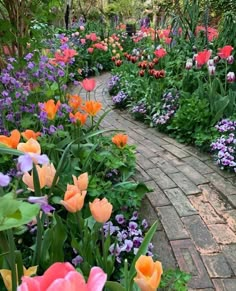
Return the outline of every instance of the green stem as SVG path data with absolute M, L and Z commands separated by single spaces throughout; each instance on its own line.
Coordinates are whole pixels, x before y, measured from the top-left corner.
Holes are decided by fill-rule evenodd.
M 76 218 L 77 216 L 78 222 L 79 234 L 82 239 L 83 231 L 83 223 L 81 213 L 81 211 L 77 211 L 76 214 Z
M 128 291 L 130 290 L 129 281 L 129 275 L 128 266 L 128 262 L 126 258 L 124 261 L 124 270 L 125 284 L 125 290 Z
M 227 85 L 227 61 L 226 59 L 225 73 L 225 91 L 226 93 Z
M 39 213 L 36 218 L 37 220 L 37 231 L 36 242 L 36 246 L 33 258 L 32 265 L 32 266 L 39 265 L 41 253 L 42 241 L 43 231 L 43 227 L 45 216 L 43 212 L 42 217 L 41 219 L 40 217 L 40 213 Z
M 13 233 L 12 229 L 8 229 L 10 230 L 7 230 L 8 241 L 10 252 L 10 263 L 11 267 L 12 281 L 12 291 L 16 291 L 17 287 L 17 274 L 15 262 L 16 261 L 15 252 L 15 246 Z
M 107 256 L 105 248 L 105 238 L 103 228 L 103 223 L 102 225 L 101 232 L 102 248 L 103 257 L 104 263 L 104 268 L 105 270 L 103 271 L 107 272 Z
M 23 267 L 22 255 L 20 251 L 17 250 L 15 253 L 16 253 L 16 261 L 17 267 L 18 281 L 18 285 L 22 284 L 21 283 L 21 279 L 24 274 Z

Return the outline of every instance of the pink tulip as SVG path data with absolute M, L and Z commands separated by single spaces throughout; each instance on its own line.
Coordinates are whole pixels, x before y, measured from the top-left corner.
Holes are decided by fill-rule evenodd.
M 86 39 L 82 38 L 81 37 L 80 41 L 82 45 L 86 43 Z
M 86 91 L 90 92 L 93 91 L 96 85 L 96 83 L 95 79 L 86 79 L 88 78 L 84 79 L 81 83 L 81 85 Z
M 42 276 L 30 277 L 24 276 L 22 279 L 22 284 L 18 287 L 17 291 L 78 291 L 76 290 L 85 291 L 102 291 L 103 288 L 107 279 L 107 275 L 103 271 L 101 268 L 97 267 L 92 268 L 89 275 L 88 282 L 86 283 L 82 275 L 78 272 L 75 269 L 70 263 L 61 263 L 57 262 L 52 265 Z
M 90 47 L 87 49 L 88 53 L 92 54 L 94 50 L 94 48 Z

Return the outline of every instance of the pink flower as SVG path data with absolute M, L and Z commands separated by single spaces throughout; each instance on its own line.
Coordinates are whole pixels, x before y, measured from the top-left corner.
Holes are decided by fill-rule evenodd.
M 84 26 L 80 26 L 79 29 L 82 31 L 85 29 Z
M 86 39 L 82 38 L 80 40 L 81 44 L 85 44 L 86 43 Z
M 205 64 L 207 63 L 210 58 L 211 54 L 211 51 L 209 50 L 205 50 L 203 51 L 198 53 L 195 59 L 197 61 L 197 65 L 200 67 Z
M 91 41 L 95 42 L 97 39 L 96 33 L 91 33 L 90 36 Z
M 226 59 L 230 56 L 232 51 L 234 48 L 232 46 L 228 45 L 224 46 L 224 47 L 219 49 L 218 57 L 219 55 L 221 59 Z
M 90 47 L 87 49 L 88 53 L 92 54 L 94 50 L 94 48 Z
M 75 269 L 70 263 L 61 263 L 57 262 L 50 266 L 48 270 L 42 276 L 30 277 L 24 276 L 22 279 L 22 284 L 18 287 L 17 291 L 70 291 L 74 291 L 78 290 L 83 291 L 102 291 L 103 288 L 107 279 L 107 275 L 103 271 L 101 268 L 97 267 L 92 268 L 89 275 L 88 282 L 86 283 L 82 275 L 78 272 Z
M 155 49 L 154 53 L 156 56 L 156 57 L 160 58 L 164 57 L 167 53 L 165 49 L 161 48 L 160 48 L 156 50 Z
M 83 88 L 87 91 L 89 92 L 93 91 L 96 85 L 96 83 L 95 79 L 86 79 L 88 78 L 85 79 L 80 83 Z

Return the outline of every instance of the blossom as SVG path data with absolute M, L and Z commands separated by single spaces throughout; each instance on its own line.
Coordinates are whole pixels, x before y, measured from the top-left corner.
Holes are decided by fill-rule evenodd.
M 92 54 L 94 50 L 94 48 L 90 47 L 87 49 L 88 53 Z
M 49 214 L 51 211 L 55 210 L 55 208 L 48 204 L 48 196 L 46 195 L 44 196 L 37 197 L 33 196 L 29 196 L 28 198 L 28 202 L 38 204 L 40 205 L 40 207 L 45 214 Z
M 20 140 L 20 133 L 19 131 L 15 129 L 16 130 L 11 131 L 11 133 L 10 137 L 8 137 L 4 135 L 0 135 L 0 144 L 4 144 L 6 146 L 11 148 L 16 149 L 18 144 Z
M 39 132 L 35 132 L 32 130 L 26 130 L 20 134 L 25 138 L 23 139 L 29 140 L 31 138 L 36 139 L 42 134 Z
M 207 63 L 210 58 L 211 54 L 211 51 L 209 50 L 205 50 L 201 52 L 200 52 L 196 55 L 195 60 L 197 61 L 197 65 L 201 67 L 203 65 Z
M 229 83 L 233 83 L 234 82 L 236 78 L 235 77 L 235 73 L 233 72 L 229 72 L 227 75 L 227 80 Z
M 0 172 L 0 186 L 3 187 L 9 186 L 7 185 L 9 184 L 11 179 L 8 175 L 4 175 L 4 174 Z
M 101 201 L 99 198 L 97 198 L 91 203 L 90 201 L 89 204 L 90 210 L 92 214 L 92 215 L 97 222 L 104 223 L 109 220 L 110 217 L 112 212 L 113 207 L 111 203 L 105 198 L 104 197 Z
M 55 54 L 55 58 L 51 60 L 54 62 L 59 62 L 66 63 L 70 62 L 71 58 L 73 58 L 76 54 L 77 56 L 77 52 L 75 50 L 67 48 L 66 48 L 62 51 L 64 52 L 56 52 Z
M 167 53 L 165 49 L 161 48 L 160 48 L 156 50 L 155 49 L 154 53 L 157 58 L 163 58 Z
M 74 184 L 80 191 L 84 191 L 87 190 L 88 184 L 88 173 L 86 173 L 88 172 L 84 173 L 77 177 L 79 178 L 76 178 L 73 174 L 73 177 L 72 175 Z
M 102 291 L 103 288 L 107 279 L 107 276 L 100 267 L 93 267 L 91 268 L 87 284 L 82 275 L 78 272 L 75 269 L 69 262 L 64 263 L 56 262 L 48 268 L 42 276 L 37 276 L 32 278 L 24 276 L 22 279 L 22 284 L 18 287 L 17 291 L 38 291 L 42 290 L 53 291 L 55 290 L 60 291 L 65 291 L 69 290 L 74 291 L 74 290 L 87 291 Z
M 226 59 L 230 56 L 232 51 L 234 48 L 232 46 L 228 45 L 224 46 L 223 48 L 219 48 L 218 57 L 219 55 L 221 59 Z
M 96 101 L 90 100 L 91 101 L 86 101 L 85 104 L 82 109 L 86 112 L 91 116 L 95 116 L 101 109 L 102 108 L 102 104 L 101 103 Z
M 155 291 L 158 287 L 160 283 L 162 272 L 163 274 L 162 266 L 161 262 L 157 261 L 155 263 L 152 258 L 153 257 L 141 255 L 138 259 L 135 264 L 135 268 L 137 272 L 137 274 L 134 280 L 142 291 Z
M 45 169 L 46 175 L 46 182 L 45 182 L 47 187 L 51 187 L 56 173 L 56 170 L 53 164 L 51 163 L 46 163 L 48 164 L 44 164 L 43 167 Z M 58 182 L 59 178 L 58 178 L 56 182 Z
M 19 143 L 17 147 L 18 150 L 24 152 L 24 153 L 41 154 L 41 148 L 39 143 L 35 139 L 31 138 L 25 143 Z
M 71 122 L 75 123 L 75 122 L 79 121 L 81 125 L 84 125 L 86 122 L 88 114 L 84 114 L 79 112 L 74 113 L 76 114 L 70 113 L 69 116 L 71 120 Z
M 8 291 L 12 291 L 12 271 L 7 269 L 1 269 L 0 271 L 1 277 L 2 275 L 3 281 L 5 286 Z M 33 266 L 27 269 L 23 266 L 23 272 L 24 276 L 28 276 L 28 277 L 32 275 L 36 274 L 37 270 L 37 266 Z M 38 289 L 34 290 L 37 291 L 37 290 Z M 17 265 L 16 266 L 17 268 Z
M 42 109 L 45 113 L 46 111 L 47 117 L 48 119 L 52 120 L 54 119 L 57 112 L 61 104 L 60 101 L 57 101 L 56 105 L 55 102 L 53 99 L 51 99 L 46 102 L 42 103 Z
M 31 154 L 24 154 L 26 155 L 21 155 L 18 159 L 18 161 L 17 166 L 19 170 L 23 172 L 27 172 L 31 170 L 33 168 L 33 164 L 39 164 L 44 165 L 49 163 L 49 159 L 47 155 Z
M 69 103 L 68 101 L 69 106 L 74 110 L 72 111 L 77 111 L 82 104 L 82 98 L 80 96 L 76 95 L 69 95 Z
M 112 138 L 112 142 L 118 147 L 122 149 L 123 148 L 124 148 L 127 143 L 128 139 L 128 136 L 125 134 L 117 134 Z
M 85 79 L 80 83 L 81 85 L 84 89 L 85 90 L 89 92 L 93 91 L 96 85 L 96 80 L 94 79 L 86 79 L 88 78 Z
M 46 168 L 44 166 L 40 167 L 37 165 L 36 164 L 36 169 L 38 174 L 40 189 L 42 189 L 46 184 Z M 29 190 L 34 191 L 35 191 L 34 186 L 33 176 L 33 172 L 32 171 L 31 175 L 27 172 L 25 172 L 22 178 L 22 181 L 27 185 Z

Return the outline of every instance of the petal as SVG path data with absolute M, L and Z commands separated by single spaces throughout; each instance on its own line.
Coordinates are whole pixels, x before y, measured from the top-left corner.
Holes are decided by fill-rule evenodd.
M 43 164 L 48 164 L 49 163 L 49 159 L 47 155 L 43 154 L 44 155 L 39 155 L 35 154 L 34 156 L 35 156 L 38 162 L 38 164 L 45 165 Z
M 8 183 L 9 185 L 11 178 L 7 175 L 3 175 L 5 174 L 0 173 L 0 186 L 3 187 L 8 186 Z
M 107 274 L 99 267 L 93 267 L 90 272 L 87 285 L 88 285 L 88 291 L 102 291 L 103 288 L 107 279 Z
M 38 277 L 34 277 L 32 278 L 27 276 L 23 276 L 22 278 L 22 282 L 20 286 L 18 286 L 17 291 L 39 291 L 41 290 L 40 285 L 40 280 L 38 280 L 39 276 Z
M 33 165 L 33 161 L 31 156 L 27 154 L 23 155 L 21 155 L 18 159 L 18 164 L 20 171 L 24 172 L 28 172 L 28 171 L 32 170 Z

